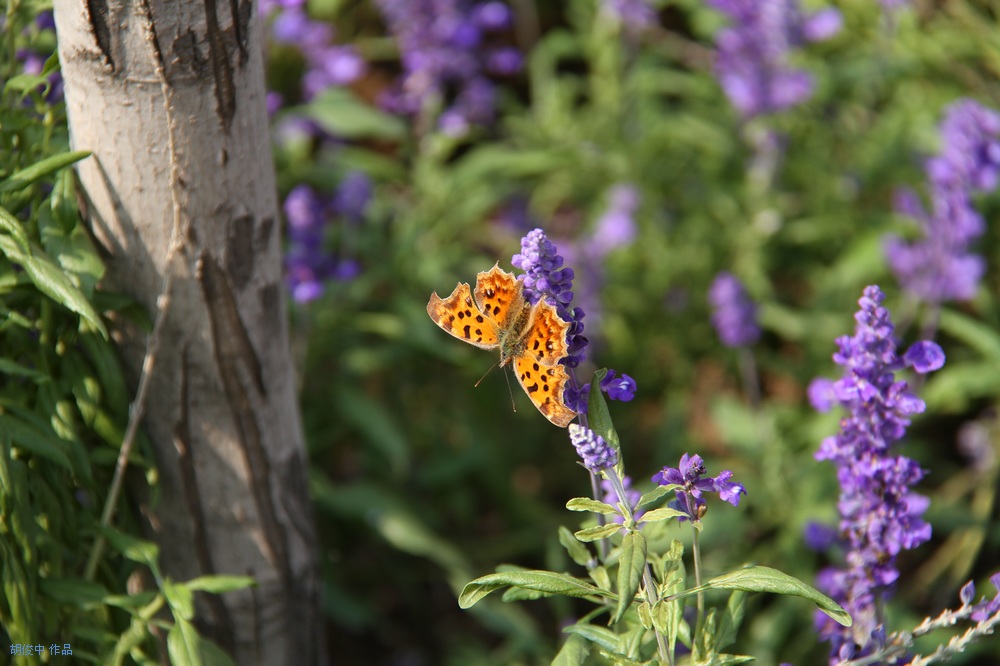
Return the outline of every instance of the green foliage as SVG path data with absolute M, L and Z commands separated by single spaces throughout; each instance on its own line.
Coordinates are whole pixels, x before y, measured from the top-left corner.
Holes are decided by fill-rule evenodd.
M 108 489 L 128 418 L 130 398 L 117 356 L 104 323 L 111 312 L 126 314 L 137 309 L 127 298 L 100 290 L 104 267 L 77 209 L 76 183 L 70 166 L 90 156 L 87 151 L 69 151 L 63 105 L 49 100 L 49 75 L 58 71 L 58 59 L 52 55 L 40 74 L 7 76 L 0 100 L 0 415 L 0 663 L 104 664 L 159 663 L 158 636 L 162 636 L 173 664 L 227 664 L 233 661 L 193 629 L 193 594 L 198 591 L 216 594 L 245 587 L 253 582 L 239 577 L 203 577 L 178 584 L 160 576 L 157 546 L 135 535 L 140 529 L 121 497 L 108 499 Z M 19 64 L 10 58 L 19 48 L 54 48 L 34 28 L 33 19 L 43 4 L 22 1 L 8 6 L 0 68 L 7 75 Z M 150 481 L 156 478 L 146 439 L 141 436 L 128 461 Z M 101 511 L 109 500 L 119 503 L 120 528 L 102 526 Z M 100 534 L 112 547 L 98 559 L 95 576 L 87 575 L 88 558 L 93 557 Z M 43 655 L 17 653 L 15 646 L 43 646 Z M 145 576 L 153 582 L 129 587 Z

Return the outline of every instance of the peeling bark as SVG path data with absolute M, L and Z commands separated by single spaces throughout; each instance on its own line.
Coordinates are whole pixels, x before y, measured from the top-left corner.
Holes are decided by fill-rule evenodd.
M 95 153 L 77 168 L 91 228 L 106 253 L 109 286 L 132 296 L 153 312 L 168 271 L 174 280 L 144 425 L 155 447 L 160 476 L 160 496 L 156 505 L 143 500 L 142 510 L 161 549 L 162 569 L 175 581 L 216 573 L 254 575 L 259 587 L 199 601 L 198 626 L 242 664 L 324 664 L 321 642 L 315 533 L 305 481 L 305 451 L 296 404 L 280 276 L 280 243 L 273 169 L 267 125 L 260 25 L 250 0 L 55 0 L 54 7 L 73 147 Z M 133 378 L 138 379 L 146 335 L 121 321 L 114 330 Z

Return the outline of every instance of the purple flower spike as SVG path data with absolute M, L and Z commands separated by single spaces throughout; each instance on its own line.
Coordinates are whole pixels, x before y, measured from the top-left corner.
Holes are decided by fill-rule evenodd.
M 587 428 L 575 423 L 569 425 L 568 431 L 571 442 L 576 449 L 578 454 L 581 458 L 585 467 L 592 472 L 596 473 L 614 466 L 618 460 L 618 454 L 616 450 L 605 442 L 603 438 Z
M 921 229 L 922 237 L 910 243 L 898 237 L 889 237 L 884 245 L 887 259 L 900 284 L 913 295 L 930 304 L 938 304 L 953 300 L 968 300 L 974 297 L 986 268 L 983 259 L 971 251 L 971 246 L 985 231 L 984 219 L 973 206 L 972 195 L 992 191 L 1000 178 L 1000 113 L 965 98 L 949 106 L 940 127 L 942 150 L 924 165 L 929 187 L 931 211 L 926 210 L 915 193 L 904 190 L 896 196 L 896 212 L 912 219 Z
M 726 94 L 731 102 L 745 119 L 790 108 L 808 99 L 812 92 L 812 80 L 809 73 L 791 68 L 790 53 L 793 48 L 806 42 L 827 39 L 840 30 L 842 20 L 838 11 L 830 8 L 809 16 L 803 16 L 796 0 L 709 0 L 709 4 L 725 14 L 732 21 L 732 27 L 721 30 L 716 37 L 718 52 L 716 73 Z
M 323 294 L 327 280 L 352 280 L 361 271 L 357 262 L 349 258 L 337 258 L 325 248 L 325 236 L 330 221 L 333 217 L 335 207 L 330 201 L 323 198 L 307 185 L 299 185 L 292 190 L 286 198 L 283 206 L 287 223 L 288 248 L 285 258 L 286 282 L 295 302 L 304 303 L 317 299 Z
M 530 303 L 535 303 L 543 297 L 556 308 L 557 312 L 562 319 L 570 324 L 568 335 L 568 354 L 562 361 L 563 365 L 572 368 L 577 367 L 582 360 L 588 342 L 583 333 L 584 328 L 583 319 L 585 312 L 579 307 L 568 309 L 572 299 L 572 281 L 575 276 L 572 268 L 562 268 L 565 259 L 558 253 L 555 245 L 549 240 L 541 229 L 536 228 L 525 236 L 521 242 L 521 253 L 512 256 L 512 264 L 526 273 L 523 280 L 526 295 Z
M 474 126 L 493 122 L 496 97 L 493 83 L 484 76 L 487 71 L 503 75 L 513 74 L 521 67 L 520 55 L 511 49 L 483 49 L 484 33 L 507 29 L 511 18 L 509 7 L 498 0 L 472 5 L 460 0 L 375 0 L 399 46 L 403 76 L 393 91 L 383 102 L 394 112 L 410 115 L 416 114 L 431 104 L 441 105 L 443 110 L 438 120 L 438 129 L 451 136 L 463 136 Z
M 702 458 L 696 454 L 692 456 L 684 453 L 677 468 L 665 467 L 651 479 L 659 485 L 679 485 L 683 487 L 675 491 L 676 498 L 667 505 L 687 515 L 677 518 L 681 522 L 688 520 L 699 521 L 703 513 L 702 508 L 706 503 L 703 493 L 718 493 L 720 498 L 734 506 L 738 506 L 740 496 L 745 495 L 746 491 L 742 484 L 731 482 L 732 472 L 725 470 L 716 477 L 704 477 L 706 470 Z
M 824 440 L 815 458 L 835 462 L 841 492 L 838 507 L 840 513 L 839 534 L 847 550 L 845 569 L 827 569 L 817 578 L 817 584 L 850 612 L 855 622 L 854 629 L 845 629 L 825 616 L 816 618 L 821 638 L 831 642 L 831 662 L 868 655 L 881 648 L 885 634 L 877 631 L 882 624 L 880 598 L 890 591 L 899 575 L 895 560 L 901 551 L 917 547 L 931 538 L 931 527 L 921 517 L 928 505 L 928 500 L 910 490 L 925 473 L 912 459 L 894 453 L 894 445 L 904 436 L 910 415 L 924 411 L 924 402 L 908 392 L 906 382 L 895 379 L 895 372 L 909 366 L 923 373 L 941 367 L 945 358 L 939 346 L 925 342 L 916 343 L 901 359 L 898 355 L 890 313 L 883 305 L 884 296 L 878 286 L 868 286 L 859 302 L 854 335 L 838 337 L 834 361 L 845 369 L 841 379 L 809 387 L 813 405 L 827 406 L 835 400 L 848 412 L 841 421 L 839 433 Z
M 720 272 L 709 289 L 709 301 L 713 309 L 712 321 L 720 338 L 725 345 L 731 347 L 738 347 L 750 345 L 756 342 L 760 336 L 760 330 L 756 322 L 756 305 L 751 301 L 742 284 L 736 277 L 727 272 Z

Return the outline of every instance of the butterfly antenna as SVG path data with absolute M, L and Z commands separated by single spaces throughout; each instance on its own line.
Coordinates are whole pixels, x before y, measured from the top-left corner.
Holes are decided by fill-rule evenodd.
M 508 391 L 512 404 L 512 411 L 516 413 L 516 405 L 513 396 L 513 392 L 512 392 L 509 380 L 509 374 L 506 372 L 504 372 L 504 376 L 507 384 Z
M 493 369 L 497 367 L 499 360 L 493 364 L 475 384 L 474 387 L 478 387 L 483 380 Z

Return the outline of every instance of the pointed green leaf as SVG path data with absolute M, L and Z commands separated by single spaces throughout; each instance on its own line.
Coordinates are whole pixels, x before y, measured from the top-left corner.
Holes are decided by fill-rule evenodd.
M 642 495 L 635 509 L 641 509 L 648 505 L 653 503 L 664 496 L 676 490 L 681 488 L 681 486 L 677 484 L 670 484 L 665 486 L 659 485 L 649 492 Z
M 337 136 L 348 138 L 376 138 L 394 140 L 402 139 L 406 133 L 406 125 L 399 119 L 359 99 L 350 89 L 334 87 L 328 89 L 316 97 L 308 104 L 292 111 L 311 119 L 325 130 Z
M 581 636 L 576 634 L 571 634 L 567 639 L 558 653 L 551 663 L 551 666 L 583 666 L 590 653 L 590 642 Z
M 74 224 L 69 232 L 63 229 L 62 224 L 54 219 L 54 210 L 42 209 L 38 216 L 38 224 L 42 245 L 45 251 L 63 270 L 75 287 L 79 288 L 88 299 L 92 296 L 95 286 L 104 274 L 105 268 L 97 253 L 93 244 L 82 225 Z
M 589 511 L 606 515 L 621 515 L 619 511 L 614 507 L 608 504 L 589 498 L 579 497 L 569 500 L 566 505 L 566 508 L 572 511 Z
M 618 622 L 624 615 L 633 602 L 636 593 L 639 587 L 646 564 L 646 558 L 647 544 L 645 538 L 640 532 L 634 530 L 628 532 L 623 539 L 617 580 L 619 598 L 617 608 L 612 622 Z
M 768 592 L 802 597 L 814 602 L 821 611 L 843 626 L 848 627 L 852 626 L 852 619 L 846 611 L 829 597 L 794 577 L 772 568 L 761 566 L 753 566 L 710 579 L 704 586 L 686 591 L 684 597 L 695 593 L 702 589 L 721 589 L 740 590 L 750 592 Z
M 39 582 L 39 589 L 43 595 L 59 603 L 71 605 L 83 609 L 102 602 L 108 594 L 107 590 L 101 584 L 79 578 L 41 578 Z
M 591 386 L 588 401 L 588 417 L 591 430 L 602 437 L 607 443 L 620 452 L 621 448 L 619 438 L 614 428 L 608 407 L 600 387 L 600 382 L 607 374 L 607 369 L 602 368 L 596 371 L 591 381 Z
M 44 177 L 91 155 L 91 151 L 72 151 L 51 156 L 14 173 L 0 184 L 0 194 L 21 190 Z
M 100 530 L 111 546 L 129 560 L 146 565 L 159 577 L 159 573 L 157 564 L 159 553 L 159 549 L 157 545 L 149 541 L 142 540 L 119 531 L 112 527 L 102 527 Z
M 4 208 L 0 207 L 0 230 L 10 235 L 15 241 L 21 253 L 26 254 L 30 252 L 29 240 L 23 227 L 20 221 Z
M 574 624 L 564 629 L 564 632 L 581 636 L 610 652 L 615 653 L 621 653 L 621 637 L 615 632 L 609 629 L 589 624 Z
M 962 341 L 988 359 L 994 362 L 1000 362 L 1000 333 L 992 326 L 954 310 L 948 309 L 941 309 L 939 325 L 942 332 L 946 333 Z
M 168 652 L 171 662 L 175 666 L 201 666 L 201 638 L 191 623 L 184 619 L 175 617 L 175 623 L 168 633 L 167 642 Z
M 577 531 L 574 535 L 579 541 L 586 542 L 591 542 L 603 539 L 608 538 L 623 529 L 621 524 L 614 523 L 596 526 Z
M 615 596 L 584 581 L 566 574 L 537 570 L 496 573 L 481 577 L 467 584 L 459 597 L 460 608 L 467 609 L 492 592 L 505 587 L 514 586 L 542 592 L 552 596 L 557 594 L 574 597 L 600 596 L 609 597 Z
M 175 617 L 190 621 L 194 616 L 194 598 L 192 590 L 182 583 L 174 583 L 168 579 L 164 579 L 160 586 L 165 598 Z
M 84 296 L 72 283 L 63 271 L 45 255 L 41 248 L 31 245 L 31 253 L 24 253 L 12 237 L 0 234 L 0 249 L 12 262 L 20 264 L 29 278 L 39 290 L 57 302 L 80 315 L 107 338 L 107 332 L 99 316 Z
M 244 576 L 222 575 L 206 575 L 192 579 L 185 584 L 190 590 L 203 591 L 215 594 L 219 594 L 227 592 L 256 586 L 258 582 L 252 577 Z
M 593 558 L 592 555 L 585 545 L 575 538 L 568 528 L 560 526 L 558 530 L 558 538 L 560 543 L 566 550 L 575 563 L 581 566 L 587 566 Z
M 644 513 L 639 519 L 638 522 L 645 522 L 649 523 L 687 515 L 686 513 L 669 507 L 661 507 Z
M 714 644 L 716 650 L 721 650 L 735 642 L 736 636 L 744 616 L 745 608 L 746 593 L 738 589 L 730 595 L 725 611 L 720 620 L 717 629 Z

